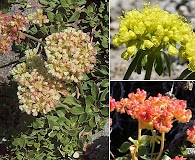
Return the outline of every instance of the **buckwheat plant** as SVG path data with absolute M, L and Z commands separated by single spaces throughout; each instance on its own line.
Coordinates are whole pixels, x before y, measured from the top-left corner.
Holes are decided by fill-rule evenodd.
M 159 93 L 157 97 L 150 97 L 146 100 L 146 91 L 138 89 L 136 93 L 130 93 L 127 98 L 123 98 L 119 101 L 115 101 L 112 97 L 110 103 L 111 111 L 115 110 L 121 114 L 126 113 L 134 119 L 138 119 L 138 138 L 139 139 L 135 140 L 130 137 L 129 139 L 133 144 L 128 143 L 128 148 L 126 142 L 122 144 L 121 148 L 125 148 L 130 150 L 130 155 L 131 153 L 132 160 L 137 160 L 139 156 L 142 157 L 146 157 L 152 160 L 159 160 L 163 152 L 164 147 L 165 135 L 167 133 L 171 130 L 173 122 L 178 121 L 182 123 L 188 123 L 192 116 L 192 111 L 186 108 L 186 100 L 178 100 L 170 98 L 167 96 L 163 96 Z M 156 156 L 154 155 L 155 143 L 161 143 L 159 154 Z M 141 133 L 144 128 L 151 131 L 152 136 L 144 135 Z M 150 157 L 146 153 L 146 146 L 151 146 L 151 152 Z M 137 153 L 144 153 L 145 154 L 140 155 Z M 127 150 L 121 149 L 122 152 Z M 189 133 L 188 136 L 193 135 Z M 193 138 L 187 138 L 190 140 Z M 160 132 L 161 136 L 158 135 Z
M 55 77 L 59 79 L 67 81 L 72 82 L 72 81 L 77 82 L 81 80 L 84 73 L 89 73 L 90 71 L 93 67 L 93 65 L 96 61 L 95 55 L 96 57 L 97 52 L 92 43 L 90 39 L 90 36 L 85 33 L 84 34 L 81 30 L 77 31 L 73 28 L 70 27 L 66 29 L 59 33 L 53 33 L 53 34 L 46 37 L 46 42 L 45 51 L 48 59 L 45 63 L 46 68 L 48 68 L 48 72 L 52 74 Z
M 134 70 L 140 74 L 143 67 L 146 70 L 145 79 L 150 79 L 153 66 L 158 75 L 162 75 L 164 71 L 164 67 L 168 68 L 169 76 L 171 75 L 171 67 L 170 60 L 168 54 L 172 56 L 178 55 L 182 60 L 187 60 L 189 63 L 187 68 L 193 72 L 195 71 L 195 59 L 194 55 L 195 49 L 194 45 L 195 43 L 195 34 L 193 33 L 193 29 L 192 24 L 187 22 L 185 18 L 176 14 L 171 14 L 164 10 L 161 10 L 157 4 L 152 8 L 149 3 L 144 3 L 143 8 L 141 11 L 135 9 L 124 14 L 124 15 L 118 18 L 120 19 L 119 32 L 114 35 L 112 43 L 116 46 L 119 46 L 125 43 L 126 49 L 120 56 L 125 60 L 129 60 L 129 58 L 134 57 L 123 79 L 129 79 L 129 78 Z M 163 65 L 166 64 L 166 66 Z

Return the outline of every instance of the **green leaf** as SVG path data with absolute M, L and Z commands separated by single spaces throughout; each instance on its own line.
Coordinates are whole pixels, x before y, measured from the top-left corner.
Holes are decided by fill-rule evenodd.
M 48 27 L 46 27 L 45 25 L 40 28 L 40 29 L 43 34 L 48 34 Z
M 140 156 L 144 156 L 146 153 L 146 147 L 144 146 L 139 146 L 138 149 L 138 155 Z
M 108 72 L 108 67 L 104 65 L 101 65 L 100 68 L 100 72 L 105 75 L 106 75 L 110 74 Z
M 104 87 L 108 87 L 109 85 L 109 80 L 107 79 L 105 79 L 101 82 L 101 86 Z
M 61 22 L 63 21 L 63 18 L 61 14 L 56 14 L 55 17 L 56 21 Z
M 75 106 L 79 106 L 80 107 L 81 106 L 79 102 L 77 101 L 75 97 L 71 96 L 67 96 L 64 100 L 63 103 L 67 103 L 67 104 Z
M 107 95 L 108 97 L 108 93 L 109 91 L 107 87 L 101 94 L 100 99 L 100 101 L 103 101 L 108 100 Z
M 91 88 L 91 93 L 94 99 L 98 99 L 97 98 L 99 95 L 99 89 L 97 85 L 98 84 L 93 83 L 93 84 Z
M 68 22 L 74 22 L 79 19 L 80 15 L 81 14 L 77 11 L 75 12 L 74 12 L 72 16 L 68 19 Z
M 25 138 L 26 137 L 21 136 L 21 138 L 19 138 L 18 144 L 21 148 L 25 146 L 25 141 L 26 143 Z
M 32 34 L 36 34 L 38 31 L 36 26 L 34 26 L 28 31 Z
M 54 22 L 55 13 L 54 15 L 54 13 L 50 11 L 51 12 L 47 12 L 47 16 L 48 16 L 50 22 Z
M 155 69 L 156 73 L 160 76 L 162 75 L 164 69 L 163 66 L 162 58 L 161 53 L 163 52 L 158 52 L 160 53 L 156 53 L 155 57 L 156 55 L 155 64 Z
M 139 141 L 139 145 L 141 146 L 145 146 L 149 145 L 149 144 L 151 140 L 151 136 L 146 135 L 142 135 Z
M 119 151 L 122 153 L 124 153 L 129 150 L 129 147 L 133 144 L 130 142 L 125 142 L 120 146 Z
M 148 53 L 143 51 L 141 55 L 139 56 L 137 61 L 136 72 L 139 74 L 141 74 L 141 70 L 144 65 L 145 67 L 145 63 L 147 62 L 147 57 L 146 53 Z
M 108 116 L 109 115 L 109 111 L 108 107 L 105 107 L 101 110 L 101 114 L 104 116 Z
M 74 106 L 76 107 L 72 107 L 70 111 L 72 114 L 76 115 L 80 115 L 84 113 L 84 108 L 82 107 Z
M 54 126 L 59 126 L 59 124 L 57 122 L 59 118 L 56 116 L 47 115 L 48 122 L 51 129 L 54 129 Z
M 92 113 L 92 106 L 95 100 L 94 99 L 91 95 L 87 95 L 89 96 L 86 96 L 85 101 L 86 105 L 85 112 L 90 113 Z
M 93 129 L 96 125 L 95 118 L 93 118 L 89 121 L 89 124 Z
M 64 111 L 60 110 L 57 110 L 56 112 L 59 117 L 64 117 L 65 115 Z
M 142 55 L 142 51 L 138 51 L 135 57 L 129 66 L 127 70 L 123 79 L 124 80 L 128 80 L 132 73 L 135 69 L 140 56 Z
M 37 160 L 41 160 L 47 155 L 45 153 L 41 153 L 37 155 L 35 159 Z M 48 159 L 47 158 L 47 160 L 48 160 Z
M 77 136 L 79 131 L 78 129 L 72 129 L 68 131 L 68 134 L 71 136 Z
M 195 77 L 195 72 L 193 72 L 189 70 L 188 69 L 187 67 L 181 74 L 179 77 L 179 79 L 184 79 L 182 80 L 188 79 L 192 79 L 190 78 L 191 76 L 194 80 L 195 78 L 192 77 Z
M 164 56 L 167 68 L 167 69 L 170 77 L 171 73 L 171 64 L 170 59 L 166 53 L 164 52 L 162 52 Z
M 41 147 L 40 146 L 40 143 L 34 143 L 34 147 L 37 148 Z
M 146 68 L 145 80 L 149 80 L 151 77 L 151 75 L 152 71 L 155 58 L 154 54 L 150 53 L 149 55 L 148 53 Z
M 60 0 L 61 6 L 64 7 L 68 7 L 69 6 L 66 0 Z
M 87 113 L 83 113 L 83 114 L 79 116 L 79 122 L 82 123 L 86 121 L 88 117 L 88 114 Z

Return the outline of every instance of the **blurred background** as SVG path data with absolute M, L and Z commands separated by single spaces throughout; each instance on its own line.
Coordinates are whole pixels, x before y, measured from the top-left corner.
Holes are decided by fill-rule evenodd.
M 156 4 L 159 4 L 160 8 L 166 10 L 171 13 L 177 13 L 186 17 L 189 22 L 193 22 L 194 29 L 195 27 L 195 0 L 144 0 L 113 0 L 111 1 L 110 2 L 110 31 L 111 41 L 110 41 L 112 44 L 112 38 L 118 31 L 119 24 L 119 20 L 117 17 L 122 15 L 122 11 L 126 12 L 136 8 L 137 9 L 141 10 L 142 8 L 142 3 L 145 2 L 150 2 L 152 6 Z M 122 80 L 127 69 L 131 61 L 131 59 L 128 61 L 123 60 L 120 56 L 123 51 L 125 50 L 124 46 L 116 47 L 114 47 L 111 43 L 110 56 L 110 79 L 113 80 Z M 183 70 L 187 68 L 187 63 L 183 62 L 180 61 L 178 57 L 171 57 L 172 67 L 172 73 L 170 78 L 167 73 L 163 74 L 162 76 L 158 76 L 154 71 L 152 74 L 151 79 L 155 80 L 170 79 L 177 79 Z M 140 75 L 134 72 L 133 73 L 130 78 L 135 80 L 144 79 L 145 74 L 144 70 Z

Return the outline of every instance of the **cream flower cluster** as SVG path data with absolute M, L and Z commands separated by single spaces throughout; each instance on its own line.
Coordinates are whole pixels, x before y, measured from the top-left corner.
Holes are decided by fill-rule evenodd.
M 186 22 L 185 18 L 180 16 L 177 14 L 171 14 L 164 10 L 161 10 L 158 5 L 151 8 L 149 3 L 144 5 L 143 10 L 139 11 L 135 9 L 124 14 L 124 16 L 120 17 L 120 21 L 119 32 L 113 36 L 113 45 L 118 46 L 125 44 L 126 46 L 126 51 L 122 53 L 121 57 L 127 61 L 130 57 L 136 54 L 138 50 L 149 50 L 153 52 L 163 50 L 167 48 L 170 55 L 175 55 L 179 54 L 181 58 L 189 60 L 189 69 L 195 71 L 195 61 L 194 63 L 195 58 L 194 54 L 195 50 L 195 36 L 192 30 L 193 29 L 192 25 Z
M 95 66 L 93 65 L 96 61 L 95 57 L 97 53 L 91 41 L 90 40 L 90 36 L 85 33 L 84 34 L 81 30 L 77 31 L 73 28 L 70 27 L 66 29 L 59 33 L 53 33 L 53 34 L 46 37 L 46 42 L 45 51 L 48 59 L 45 63 L 46 68 L 48 68 L 48 72 L 52 74 L 55 77 L 66 82 L 73 82 L 71 81 L 77 82 L 81 80 L 84 73 L 88 73 Z
M 46 69 L 44 66 L 44 61 L 40 55 L 41 54 L 37 54 L 37 49 L 32 49 L 34 50 L 28 50 L 24 53 L 26 53 L 26 63 L 21 63 L 16 66 L 12 71 L 12 76 L 13 74 L 14 79 L 16 79 L 18 83 L 18 91 L 17 93 L 20 105 L 19 107 L 20 109 L 28 114 L 32 114 L 33 116 L 37 116 L 39 112 L 43 114 L 45 114 L 53 109 L 59 101 L 59 100 L 61 96 L 59 93 L 65 94 L 66 92 L 65 87 L 57 81 L 53 80 L 52 76 L 48 74 Z
M 40 26 L 41 27 L 43 23 L 48 23 L 49 22 L 49 18 L 48 20 L 46 15 L 43 15 L 43 10 L 41 9 L 37 9 L 36 12 L 33 12 L 27 15 L 27 19 L 34 24 L 36 24 Z

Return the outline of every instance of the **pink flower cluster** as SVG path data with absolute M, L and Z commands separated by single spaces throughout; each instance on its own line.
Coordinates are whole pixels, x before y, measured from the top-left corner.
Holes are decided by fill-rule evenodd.
M 182 157 L 184 156 L 180 157 L 177 156 L 174 158 L 170 160 L 185 160 L 187 159 Z
M 61 96 L 60 94 L 66 95 L 67 92 L 64 85 L 58 81 L 53 78 L 52 76 L 47 73 L 47 69 L 44 66 L 44 61 L 40 55 L 41 54 L 37 54 L 37 50 L 35 49 L 33 50 L 28 50 L 24 53 L 26 53 L 26 63 L 21 63 L 16 66 L 12 71 L 12 73 L 13 77 L 17 80 L 18 84 L 18 91 L 17 93 L 20 105 L 19 107 L 22 111 L 27 113 L 28 114 L 32 114 L 33 116 L 37 116 L 39 112 L 40 113 L 45 114 L 53 109 L 59 101 L 59 100 Z
M 9 51 L 11 50 L 11 46 L 13 41 L 18 41 L 16 42 L 21 43 L 21 39 L 25 39 L 25 36 L 20 33 L 20 31 L 26 31 L 26 24 L 28 23 L 27 19 L 23 15 L 19 13 L 11 14 L 3 14 L 1 10 L 0 13 L 0 53 L 5 53 L 3 52 Z
M 149 129 L 149 130 L 154 128 L 160 132 L 160 133 L 165 132 L 165 133 L 169 132 L 172 127 L 173 120 L 177 120 L 183 123 L 187 122 L 191 119 L 192 115 L 191 110 L 187 109 L 186 108 L 186 101 L 182 100 L 177 100 L 170 98 L 167 96 L 163 96 L 159 93 L 157 97 L 150 97 L 146 100 L 146 92 L 143 90 L 137 89 L 137 93 L 130 93 L 127 98 L 123 98 L 119 101 L 115 102 L 113 98 L 110 99 L 110 109 L 112 112 L 115 108 L 117 112 L 124 113 L 126 113 L 132 117 L 133 119 L 137 119 L 139 122 L 141 128 L 144 129 Z
M 90 36 L 85 33 L 84 34 L 81 30 L 77 31 L 73 28 L 70 27 L 66 29 L 59 33 L 53 33 L 53 34 L 46 37 L 46 42 L 45 51 L 48 59 L 45 63 L 45 65 L 48 69 L 49 73 L 50 73 L 55 77 L 59 79 L 64 80 L 67 82 L 72 82 L 72 81 L 76 82 L 81 81 L 84 73 L 89 73 L 90 71 L 94 66 L 93 64 L 96 62 L 96 57 L 97 52 L 93 45 L 93 44 L 90 39 Z

